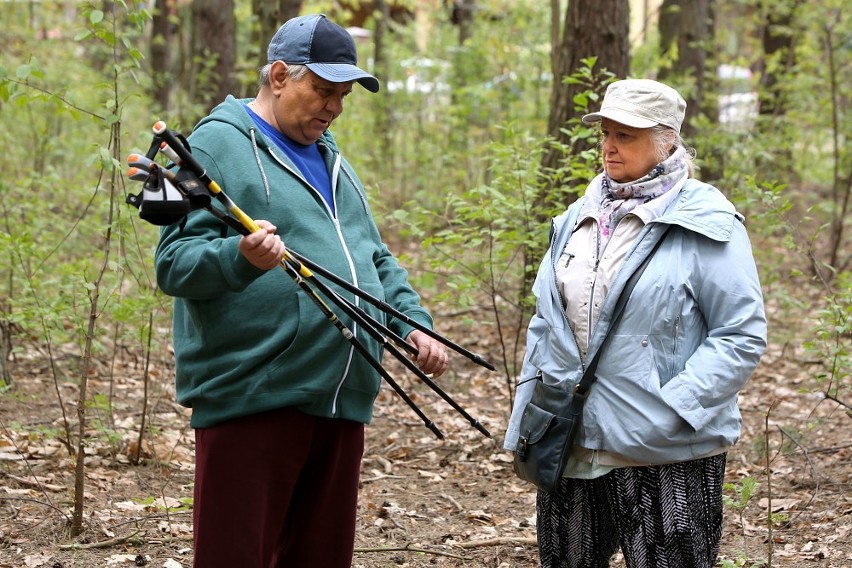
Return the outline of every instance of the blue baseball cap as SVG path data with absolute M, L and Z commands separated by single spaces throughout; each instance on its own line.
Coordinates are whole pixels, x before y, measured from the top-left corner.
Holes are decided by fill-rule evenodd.
M 304 65 L 321 78 L 337 83 L 356 81 L 373 93 L 378 92 L 380 87 L 379 82 L 375 77 L 357 67 L 357 53 L 353 38 L 344 28 L 328 20 L 324 13 L 291 18 L 281 26 L 270 42 L 267 54 L 269 63 L 279 60 L 289 64 Z

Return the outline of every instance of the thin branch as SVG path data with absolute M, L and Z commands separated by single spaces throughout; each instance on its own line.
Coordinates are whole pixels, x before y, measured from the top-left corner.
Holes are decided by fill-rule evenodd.
M 62 509 L 47 502 L 41 501 L 37 499 L 32 498 L 16 497 L 2 496 L 0 498 L 0 502 L 7 501 L 19 501 L 30 502 L 38 504 L 49 508 L 61 514 L 64 518 L 70 522 L 70 519 L 66 513 Z
M 364 548 L 356 548 L 353 552 L 360 553 L 387 552 L 412 552 L 453 558 L 461 560 L 468 560 L 468 558 L 451 553 L 433 550 L 417 548 L 406 545 L 403 547 L 386 547 Z
M 55 98 L 70 108 L 72 108 L 82 113 L 106 122 L 106 117 L 100 115 L 96 113 L 78 106 L 65 98 L 42 87 L 37 86 L 25 81 L 7 77 L 6 79 L 10 82 L 15 83 L 24 87 L 35 90 Z
M 806 511 L 815 500 L 820 490 L 820 481 L 814 465 L 810 458 L 810 451 L 802 444 L 789 432 L 780 426 L 778 428 L 782 435 L 792 441 L 802 452 L 806 460 L 811 471 L 811 475 L 815 485 L 814 490 L 809 500 L 804 506 L 800 508 L 800 511 L 787 520 L 786 526 L 790 526 L 797 517 Z
M 62 550 L 82 550 L 108 548 L 117 545 L 122 544 L 132 539 L 143 532 L 141 531 L 136 531 L 128 535 L 121 537 L 117 537 L 103 541 L 83 544 L 76 543 L 61 545 L 58 547 Z
M 493 546 L 510 545 L 537 545 L 537 539 L 533 537 L 498 537 L 500 538 L 487 539 L 454 544 L 457 546 L 464 549 Z

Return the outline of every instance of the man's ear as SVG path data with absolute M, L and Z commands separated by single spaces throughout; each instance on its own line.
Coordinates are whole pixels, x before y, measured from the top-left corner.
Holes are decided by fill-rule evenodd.
M 285 62 L 278 60 L 280 61 L 275 61 L 271 64 L 269 78 L 270 86 L 275 90 L 282 88 L 286 82 L 290 79 L 289 74 L 289 67 Z

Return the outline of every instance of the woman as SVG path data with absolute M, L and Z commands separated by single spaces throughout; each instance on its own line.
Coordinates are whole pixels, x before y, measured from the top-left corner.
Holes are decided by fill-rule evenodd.
M 712 568 L 718 553 L 722 520 L 722 490 L 727 450 L 739 439 L 741 420 L 736 397 L 755 368 L 766 345 L 766 325 L 761 290 L 743 218 L 717 189 L 693 178 L 692 156 L 679 136 L 687 103 L 674 89 L 652 80 L 621 80 L 609 85 L 600 111 L 582 117 L 585 123 L 601 122 L 603 172 L 590 183 L 584 195 L 553 222 L 550 247 L 541 264 L 534 288 L 538 308 L 529 325 L 526 355 L 505 442 L 507 450 L 517 449 L 519 421 L 537 380 L 571 389 L 580 379 L 586 362 L 601 349 L 595 380 L 584 408 L 583 419 L 559 486 L 552 492 L 538 490 L 537 523 L 541 565 L 548 568 L 608 566 L 610 557 L 621 547 L 628 568 L 683 567 Z M 611 328 L 611 312 L 626 281 L 648 254 L 654 254 L 629 297 L 620 320 Z

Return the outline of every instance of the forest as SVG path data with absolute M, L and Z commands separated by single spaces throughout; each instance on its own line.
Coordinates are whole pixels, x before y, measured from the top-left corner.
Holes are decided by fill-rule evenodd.
M 348 29 L 357 42 L 359 64 L 381 80 L 379 94 L 356 88 L 331 130 L 363 182 L 384 239 L 435 317 L 436 330 L 494 364 L 491 372 L 454 353 L 441 387 L 492 432 L 489 440 L 395 361 L 384 362 L 392 375 L 447 436 L 437 441 L 392 389 L 382 389 L 366 436 L 354 566 L 537 566 L 534 487 L 517 478 L 502 441 L 524 352 L 526 326 L 534 308 L 531 283 L 547 244 L 550 220 L 574 201 L 601 168 L 598 128 L 582 124 L 580 116 L 597 109 L 608 83 L 621 78 L 655 78 L 677 88 L 688 102 L 684 138 L 696 151 L 697 177 L 719 188 L 746 218 L 769 318 L 769 347 L 739 400 L 744 419 L 742 439 L 728 455 L 725 490 L 725 527 L 719 567 L 852 567 L 852 271 L 850 235 L 852 180 L 852 14 L 843 0 L 205 0 L 92 1 L 0 0 L 0 225 L 0 567 L 192 566 L 193 437 L 188 410 L 175 402 L 171 298 L 158 289 L 152 263 L 159 233 L 128 200 L 142 185 L 128 176 L 128 155 L 147 153 L 157 120 L 184 135 L 227 95 L 254 97 L 267 44 L 280 24 L 297 14 L 324 13 Z M 310 257 L 310 242 L 293 246 Z

